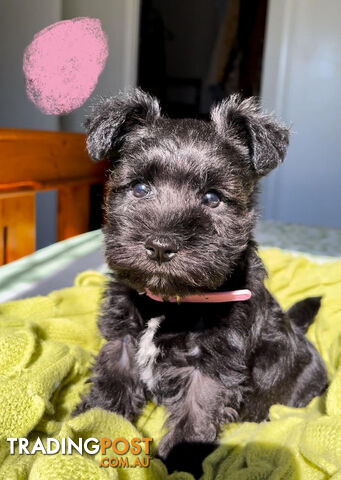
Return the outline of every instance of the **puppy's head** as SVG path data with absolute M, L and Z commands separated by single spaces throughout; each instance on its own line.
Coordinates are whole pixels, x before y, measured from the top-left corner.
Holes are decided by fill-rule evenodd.
M 218 288 L 228 278 L 246 248 L 251 237 L 255 219 L 254 205 L 257 181 L 283 161 L 288 144 L 289 130 L 269 116 L 260 112 L 254 99 L 242 100 L 236 94 L 213 108 L 209 122 L 190 119 L 174 120 L 161 116 L 158 101 L 139 89 L 128 94 L 105 100 L 96 107 L 86 124 L 88 134 L 87 145 L 90 156 L 96 161 L 108 156 L 112 162 L 106 208 L 106 224 L 105 229 L 106 255 L 109 266 L 116 271 L 119 278 L 137 290 L 149 289 L 154 293 L 164 296 L 183 295 L 197 291 Z

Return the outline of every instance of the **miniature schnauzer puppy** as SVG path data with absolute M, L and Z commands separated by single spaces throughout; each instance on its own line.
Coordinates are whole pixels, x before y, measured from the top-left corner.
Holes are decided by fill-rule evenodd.
M 193 445 L 196 459 L 201 446 L 215 446 L 221 426 L 231 421 L 266 421 L 271 404 L 278 403 L 294 407 L 303 407 L 327 387 L 327 374 L 322 359 L 305 334 L 320 306 L 320 298 L 304 299 L 285 313 L 264 285 L 265 269 L 258 255 L 253 233 L 256 219 L 255 204 L 259 180 L 284 160 L 289 138 L 288 128 L 260 110 L 254 98 L 243 100 L 235 94 L 211 109 L 210 121 L 190 119 L 171 119 L 161 115 L 158 100 L 138 89 L 127 94 L 104 100 L 97 105 L 86 122 L 88 152 L 95 162 L 109 156 L 111 167 L 106 203 L 105 248 L 107 262 L 113 273 L 107 288 L 99 328 L 107 342 L 99 354 L 94 367 L 90 394 L 83 399 L 75 413 L 97 406 L 134 420 L 149 399 L 166 406 L 169 413 L 167 424 L 169 430 L 159 445 L 158 454 L 171 468 L 193 470 L 193 465 L 186 465 Z

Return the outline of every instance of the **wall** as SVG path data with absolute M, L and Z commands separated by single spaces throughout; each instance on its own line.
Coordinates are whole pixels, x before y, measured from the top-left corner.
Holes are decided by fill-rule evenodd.
M 48 25 L 57 21 L 61 18 L 61 0 L 0 0 L 1 21 L 0 38 L 0 63 L 1 67 L 0 84 L 0 128 L 5 127 L 50 130 L 59 130 L 59 120 L 57 116 L 51 115 L 45 115 L 39 111 L 26 95 L 24 75 L 22 69 L 23 55 L 25 47 L 32 41 L 34 34 Z M 36 225 L 37 235 L 36 247 L 40 248 L 54 242 L 56 238 L 56 224 L 57 196 L 55 191 L 38 194 L 36 198 L 37 226 Z
M 137 75 L 138 35 L 140 0 L 64 0 L 62 10 L 63 19 L 67 19 L 82 16 L 92 17 L 101 19 L 102 27 L 108 36 L 109 54 L 106 66 L 100 77 L 95 90 L 88 101 L 80 108 L 68 115 L 61 118 L 62 129 L 70 131 L 81 131 L 83 122 L 90 105 L 100 96 L 109 96 L 115 94 L 119 91 L 136 85 Z
M 83 122 L 88 105 L 99 95 L 109 95 L 136 83 L 139 10 L 140 0 L 0 0 L 1 21 L 0 36 L 0 63 L 1 67 L 0 84 L 0 127 L 27 128 L 33 129 L 81 131 Z M 87 16 L 99 18 L 108 36 L 109 44 L 109 58 L 93 94 L 83 107 L 66 116 L 60 117 L 42 114 L 27 97 L 22 69 L 23 52 L 26 46 L 32 41 L 34 34 L 49 25 L 60 20 L 80 16 Z M 36 247 L 40 248 L 56 241 L 56 222 L 57 200 L 56 192 L 45 192 L 37 195 L 37 238 Z
M 341 227 L 340 207 L 341 203 L 341 137 L 340 133 L 341 117 L 340 101 L 341 67 L 340 49 L 341 39 L 340 19 L 341 15 L 341 1 L 334 0 L 270 0 L 267 29 L 262 88 L 262 102 L 269 111 L 273 110 L 286 121 L 292 124 L 292 135 L 290 148 L 284 164 L 267 178 L 263 183 L 264 189 L 261 200 L 265 218 L 288 222 L 335 227 Z
M 58 117 L 42 114 L 27 97 L 25 89 L 25 82 L 22 70 L 23 54 L 25 47 L 32 41 L 34 34 L 46 26 L 59 20 L 61 15 L 61 0 L 0 0 L 1 23 L 0 36 L 0 63 L 1 67 L 0 84 L 0 127 L 9 127 L 53 130 L 58 129 Z

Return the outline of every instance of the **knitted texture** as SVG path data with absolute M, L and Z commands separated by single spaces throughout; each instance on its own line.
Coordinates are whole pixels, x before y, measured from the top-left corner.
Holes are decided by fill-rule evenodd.
M 29 450 L 38 436 L 45 443 L 47 437 L 79 439 L 124 437 L 128 439 L 145 436 L 153 438 L 153 453 L 164 433 L 163 424 L 166 417 L 166 409 L 149 403 L 134 425 L 117 415 L 96 408 L 72 419 L 70 414 L 89 387 L 87 381 L 94 356 L 104 343 L 96 327 L 96 319 L 106 278 L 97 272 L 87 271 L 78 276 L 73 287 L 54 292 L 47 296 L 0 304 L 0 480 L 79 480 L 87 479 L 160 480 L 192 480 L 192 475 L 179 472 L 169 476 L 165 467 L 160 460 L 152 459 L 148 468 L 100 468 L 101 454 L 80 456 L 76 451 L 71 455 L 44 455 L 39 452 L 34 455 L 9 454 L 8 437 L 27 437 L 30 441 Z M 279 480 L 324 480 L 330 478 L 341 480 L 341 261 L 319 264 L 302 257 L 295 257 L 275 248 L 260 252 L 269 272 L 267 286 L 285 309 L 307 296 L 323 295 L 322 307 L 307 335 L 320 351 L 327 366 L 330 379 L 329 389 L 323 396 L 316 398 L 305 408 L 290 408 L 274 404 L 270 412 L 271 421 L 259 424 L 246 422 L 225 425 L 220 437 L 221 445 L 204 462 L 202 480 L 260 480 L 264 479 Z

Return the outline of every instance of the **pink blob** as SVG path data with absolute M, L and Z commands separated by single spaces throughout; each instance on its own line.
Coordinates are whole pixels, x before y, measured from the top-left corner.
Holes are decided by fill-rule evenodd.
M 61 21 L 51 25 L 36 34 L 31 44 L 26 48 L 24 55 L 23 68 L 26 80 L 26 91 L 30 99 L 46 114 L 66 114 L 79 107 L 86 101 L 93 91 L 100 75 L 105 65 L 108 54 L 108 46 L 106 34 L 102 30 L 100 20 L 92 18 L 75 18 L 71 20 Z

